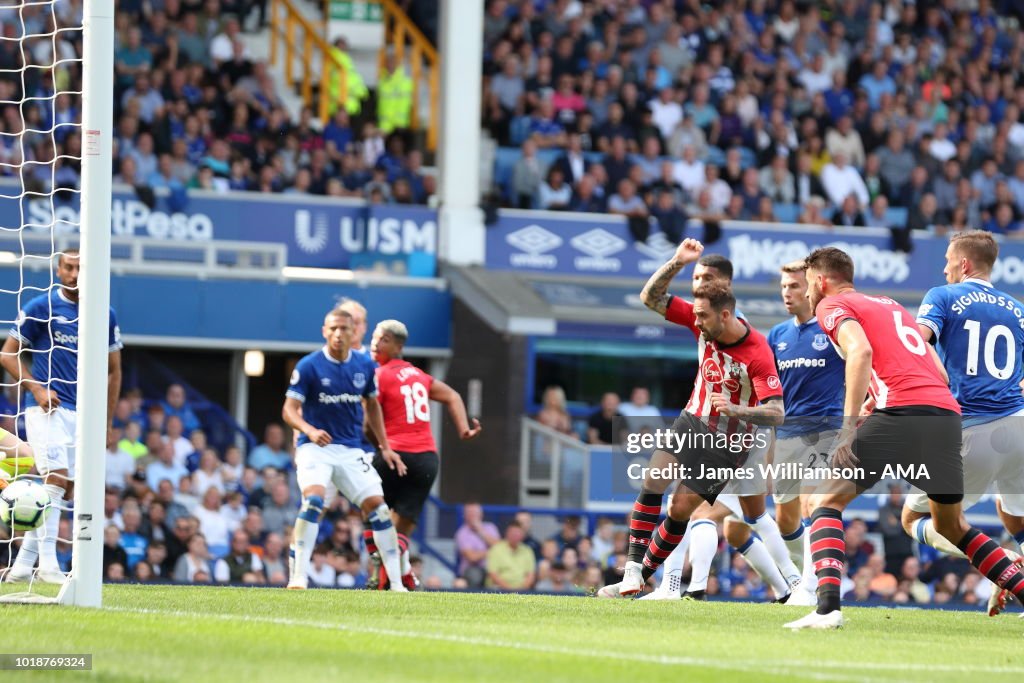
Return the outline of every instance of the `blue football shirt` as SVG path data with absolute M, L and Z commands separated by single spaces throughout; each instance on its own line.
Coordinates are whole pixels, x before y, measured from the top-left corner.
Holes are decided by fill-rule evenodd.
M 362 398 L 375 398 L 377 394 L 374 363 L 366 354 L 350 351 L 346 360 L 340 362 L 329 356 L 326 347 L 301 358 L 292 374 L 286 396 L 301 402 L 303 418 L 315 427 L 326 431 L 331 435 L 332 443 L 362 449 L 364 416 Z M 300 434 L 298 445 L 311 442 L 305 434 Z
M 917 322 L 930 328 L 935 335 L 937 350 L 949 375 L 952 392 L 961 406 L 965 426 L 982 424 L 1024 409 L 1024 401 L 1019 384 L 1024 377 L 1021 360 L 1024 343 L 1024 304 L 983 280 L 971 278 L 964 282 L 932 288 L 925 296 L 918 312 Z
M 8 333 L 19 340 L 22 346 L 31 349 L 33 378 L 57 393 L 63 407 L 70 410 L 76 410 L 77 392 L 77 361 L 79 308 L 77 303 L 68 299 L 59 287 L 51 292 L 31 299 L 19 313 L 17 321 Z M 109 316 L 108 347 L 111 352 L 123 348 L 115 312 L 111 307 Z M 25 406 L 37 405 L 30 392 L 25 394 Z
M 845 387 L 845 364 L 814 317 L 800 325 L 794 318 L 775 325 L 769 332 L 767 339 L 774 355 L 783 390 L 787 421 L 776 429 L 779 438 L 789 438 L 840 427 L 844 405 Z

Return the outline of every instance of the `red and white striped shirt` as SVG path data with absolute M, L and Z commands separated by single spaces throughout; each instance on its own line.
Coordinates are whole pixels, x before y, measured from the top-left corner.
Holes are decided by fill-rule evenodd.
M 709 428 L 716 431 L 719 412 L 712 407 L 710 399 L 712 393 L 723 393 L 733 405 L 752 407 L 771 398 L 782 398 L 783 392 L 772 352 L 766 338 L 744 320 L 740 319 L 749 332 L 732 345 L 704 339 L 696 326 L 692 303 L 675 296 L 669 302 L 665 317 L 669 321 L 689 328 L 697 337 L 699 367 L 692 394 L 684 410 L 697 417 L 709 418 Z M 726 431 L 732 432 L 737 428 L 730 423 Z

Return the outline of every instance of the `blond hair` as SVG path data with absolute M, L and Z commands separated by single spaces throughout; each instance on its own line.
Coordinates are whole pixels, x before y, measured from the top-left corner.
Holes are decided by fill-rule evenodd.
M 377 323 L 376 330 L 389 334 L 399 345 L 404 345 L 410 335 L 405 324 L 395 319 L 389 319 Z

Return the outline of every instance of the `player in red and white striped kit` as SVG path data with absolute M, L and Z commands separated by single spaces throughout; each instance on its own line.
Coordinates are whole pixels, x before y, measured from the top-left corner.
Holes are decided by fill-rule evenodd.
M 807 258 L 808 297 L 822 328 L 846 359 L 844 422 L 829 460 L 832 468 L 847 468 L 848 475 L 828 492 L 812 495 L 811 555 L 818 581 L 816 612 L 784 625 L 791 629 L 835 629 L 844 625 L 840 605 L 840 588 L 846 554 L 842 512 L 851 501 L 886 475 L 887 468 L 900 467 L 896 474 L 926 493 L 935 530 L 958 547 L 982 574 L 1017 597 L 1024 600 L 1024 575 L 998 543 L 967 523 L 960 506 L 964 496 L 960 409 L 947 384 L 947 377 L 934 349 L 922 339 L 913 317 L 890 297 L 865 295 L 853 289 L 854 263 L 848 254 L 831 246 L 813 251 Z M 868 396 L 875 408 L 862 422 L 858 417 Z
M 378 454 L 373 463 L 381 477 L 385 500 L 391 508 L 402 554 L 402 579 L 407 588 L 413 589 L 417 584 L 409 566 L 408 537 L 416 527 L 420 514 L 438 473 L 439 458 L 431 427 L 430 400 L 446 404 L 461 439 L 470 440 L 482 431 L 478 420 L 469 421 L 463 399 L 454 389 L 403 359 L 401 355 L 409 334 L 406 326 L 398 320 L 384 320 L 377 325 L 372 336 L 369 354 L 379 365 L 376 371 L 379 401 L 388 442 L 406 466 L 406 473 L 400 477 Z M 377 581 L 382 588 L 386 581 Z
M 729 472 L 742 465 L 757 439 L 756 425 L 781 425 L 785 414 L 781 386 L 770 347 L 763 336 L 735 314 L 735 299 L 727 286 L 716 283 L 703 285 L 693 292 L 693 304 L 667 293 L 668 284 L 685 266 L 698 260 L 704 248 L 698 240 L 684 239 L 673 258 L 651 277 L 644 296 L 658 299 L 657 310 L 665 312 L 666 319 L 689 328 L 698 337 L 699 369 L 691 397 L 671 430 L 684 441 L 671 452 L 658 449 L 651 458 L 651 468 L 659 468 L 677 461 L 682 475 L 664 522 L 658 527 L 662 493 L 645 490 L 639 495 L 631 517 L 630 548 L 622 582 L 603 587 L 597 594 L 601 597 L 634 596 L 681 540 L 691 514 L 705 501 L 712 504 L 730 478 Z

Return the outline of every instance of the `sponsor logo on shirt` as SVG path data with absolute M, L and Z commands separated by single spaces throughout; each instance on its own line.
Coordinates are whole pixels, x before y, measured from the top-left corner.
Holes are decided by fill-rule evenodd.
M 845 309 L 837 308 L 824 318 L 824 325 L 827 330 L 832 330 L 841 316 L 846 315 Z
M 54 342 L 60 345 L 64 346 L 77 348 L 78 340 L 78 335 L 67 334 L 59 331 L 54 331 L 53 336 Z
M 704 380 L 711 384 L 721 384 L 724 378 L 721 366 L 714 358 L 708 358 L 703 363 L 701 367 L 701 373 Z
M 346 403 L 358 403 L 362 401 L 362 397 L 358 395 L 348 394 L 339 394 L 331 395 L 320 392 L 318 395 L 318 402 L 324 404 L 328 405 Z
M 778 369 L 781 371 L 797 368 L 824 368 L 826 365 L 826 358 L 813 358 L 801 357 L 779 361 L 777 363 Z
M 767 385 L 770 389 L 775 390 L 781 388 L 781 383 L 778 377 L 773 375 L 767 378 Z

